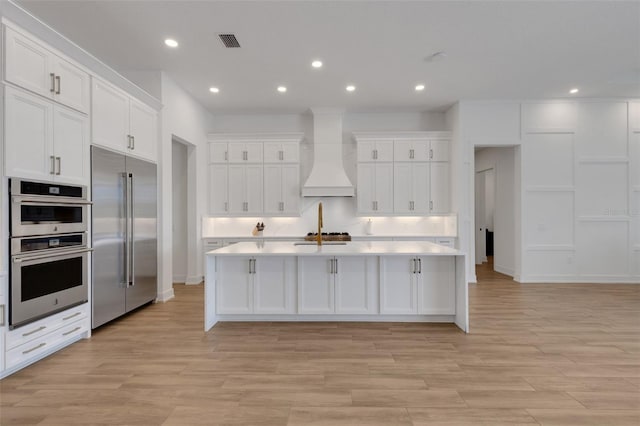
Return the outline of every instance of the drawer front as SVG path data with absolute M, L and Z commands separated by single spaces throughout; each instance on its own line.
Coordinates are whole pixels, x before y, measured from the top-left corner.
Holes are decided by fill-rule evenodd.
M 88 303 L 66 310 L 48 317 L 7 332 L 6 343 L 9 350 L 43 336 L 59 328 L 87 317 L 88 313 Z
M 452 238 L 436 238 L 435 241 L 436 244 L 442 245 L 448 247 L 454 248 L 454 242 Z
M 33 339 L 26 343 L 7 351 L 6 364 L 7 369 L 24 362 L 37 357 L 42 354 L 54 348 L 62 346 L 66 343 L 76 340 L 79 336 L 88 331 L 89 326 L 88 321 L 82 320 L 77 320 L 73 322 L 46 334 Z

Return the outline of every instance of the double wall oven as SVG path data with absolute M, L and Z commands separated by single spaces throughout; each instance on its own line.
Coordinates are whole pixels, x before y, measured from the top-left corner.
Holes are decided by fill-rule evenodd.
M 41 318 L 88 301 L 88 270 L 90 249 L 87 243 L 88 219 L 88 208 L 90 203 L 87 199 L 86 187 L 11 179 L 9 183 L 10 189 L 10 299 L 9 320 L 10 328 L 16 328 Z

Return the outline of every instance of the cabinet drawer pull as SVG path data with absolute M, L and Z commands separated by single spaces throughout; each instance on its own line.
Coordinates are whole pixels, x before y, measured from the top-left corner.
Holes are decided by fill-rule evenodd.
M 414 159 L 414 149 L 410 149 L 409 156 L 410 159 Z
M 77 312 L 69 316 L 63 318 L 63 321 L 66 321 L 79 315 L 81 315 L 81 312 Z
M 57 88 L 55 92 L 55 94 L 60 94 L 61 92 L 61 78 L 60 76 L 56 76 L 55 79 L 57 83 Z
M 54 73 L 50 73 L 51 83 L 50 91 L 51 93 L 55 93 L 55 75 Z
M 338 259 L 334 259 L 334 274 L 338 274 Z
M 43 342 L 38 345 L 30 349 L 23 351 L 22 354 L 27 354 L 40 348 L 45 346 L 46 344 L 47 343 Z
M 416 259 L 418 260 L 418 274 L 421 274 L 422 270 L 421 263 L 421 258 Z
M 55 174 L 55 156 L 50 156 L 51 163 L 50 168 L 50 174 L 53 175 Z
M 429 204 L 430 208 L 429 206 L 430 210 L 433 210 L 433 201 L 430 201 Z
M 66 336 L 75 332 L 81 329 L 81 328 L 82 327 L 78 326 L 73 329 L 67 332 L 61 334 L 64 336 Z
M 228 151 L 225 151 L 224 154 L 224 160 L 227 161 L 228 161 Z
M 433 149 L 430 149 L 429 152 L 429 158 L 432 159 L 433 159 Z
M 47 328 L 46 326 L 40 326 L 40 327 L 36 329 L 26 333 L 23 333 L 22 336 L 25 337 L 33 334 L 43 330 Z
M 61 157 L 54 157 L 56 158 L 57 166 L 57 170 L 55 174 L 58 175 L 62 174 L 61 173 Z
M 131 137 L 132 145 L 132 149 L 135 150 L 135 136 L 132 135 Z
M 280 161 L 284 160 L 284 154 L 282 150 L 280 150 L 279 153 L 279 160 L 282 160 Z

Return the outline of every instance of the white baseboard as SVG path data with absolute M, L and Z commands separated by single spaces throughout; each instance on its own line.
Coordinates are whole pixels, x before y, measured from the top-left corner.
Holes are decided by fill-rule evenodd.
M 186 282 L 187 278 L 186 276 L 175 276 L 174 274 L 173 279 L 173 283 L 179 283 L 181 284 Z
M 581 276 L 567 275 L 531 275 L 529 276 L 521 276 L 519 282 L 524 283 L 573 283 L 577 284 L 584 283 L 609 284 L 640 284 L 640 280 L 632 276 L 624 276 L 588 275 Z
M 201 275 L 196 275 L 198 276 L 190 276 L 186 277 L 184 283 L 187 285 L 197 285 L 202 283 L 204 279 L 205 278 Z
M 513 278 L 515 274 L 515 271 L 511 268 L 509 268 L 494 264 L 494 271 L 507 275 Z
M 159 293 L 156 299 L 156 302 L 163 302 L 163 303 L 168 301 L 175 297 L 175 295 L 173 289 L 174 288 L 170 288 L 161 293 Z

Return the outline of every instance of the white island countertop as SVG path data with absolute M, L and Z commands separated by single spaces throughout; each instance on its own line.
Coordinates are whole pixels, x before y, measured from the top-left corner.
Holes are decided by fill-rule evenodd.
M 320 246 L 311 241 L 303 244 L 291 242 L 241 242 L 207 252 L 207 255 L 214 256 L 304 256 L 324 255 L 333 256 L 392 255 L 451 256 L 464 255 L 461 251 L 433 243 L 420 241 L 352 241 L 345 244 L 336 244 L 336 242 L 325 242 Z

